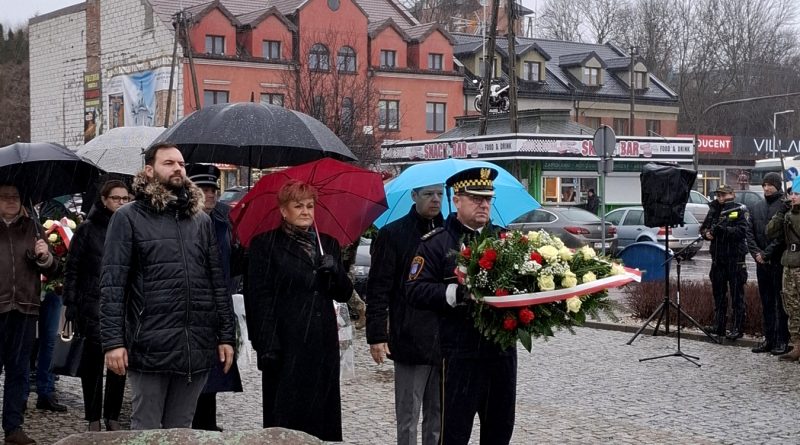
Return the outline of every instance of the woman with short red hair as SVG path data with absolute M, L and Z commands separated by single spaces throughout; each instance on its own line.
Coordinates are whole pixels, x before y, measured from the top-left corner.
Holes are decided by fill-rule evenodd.
M 288 428 L 305 432 L 326 441 L 342 441 L 340 388 L 339 383 L 339 347 L 336 316 L 332 301 L 346 302 L 351 296 L 353 287 L 342 264 L 340 246 L 334 238 L 314 231 L 314 212 L 318 194 L 314 187 L 301 181 L 291 180 L 280 189 L 277 196 L 283 221 L 280 227 L 255 237 L 250 245 L 248 279 L 245 301 L 249 336 L 258 358 L 258 367 L 262 371 L 263 397 L 263 426 Z

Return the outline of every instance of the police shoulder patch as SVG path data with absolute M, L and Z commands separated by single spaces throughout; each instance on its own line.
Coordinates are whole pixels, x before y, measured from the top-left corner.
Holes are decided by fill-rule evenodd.
M 434 235 L 444 230 L 444 228 L 440 227 L 438 227 L 423 235 L 420 239 L 424 241 L 430 238 Z
M 409 273 L 408 280 L 414 280 L 418 277 L 422 270 L 424 266 L 425 261 L 423 257 L 419 256 L 415 256 L 412 261 Z

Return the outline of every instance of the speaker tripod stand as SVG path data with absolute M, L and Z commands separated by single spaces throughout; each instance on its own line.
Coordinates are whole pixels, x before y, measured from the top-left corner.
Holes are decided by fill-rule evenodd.
M 672 307 L 677 311 L 677 329 L 676 333 L 677 341 L 677 351 L 673 353 L 664 355 L 640 359 L 639 362 L 675 356 L 683 358 L 699 367 L 702 366 L 695 361 L 700 359 L 698 357 L 689 355 L 682 352 L 681 347 L 681 334 L 682 316 L 689 320 L 693 325 L 699 329 L 713 341 L 718 344 L 720 342 L 713 336 L 702 326 L 681 308 L 680 292 L 681 290 L 681 263 L 685 258 L 685 252 L 703 238 L 699 235 L 697 238 L 677 252 L 671 257 L 668 247 L 665 248 L 665 260 L 662 264 L 665 268 L 665 290 L 664 299 L 659 306 L 627 343 L 629 346 L 640 335 L 653 319 L 658 315 L 658 319 L 652 335 L 657 335 L 661 321 L 664 320 L 664 327 L 665 335 L 669 335 L 669 308 Z M 676 276 L 677 280 L 676 299 L 676 303 L 670 299 L 669 284 L 669 275 L 670 261 L 674 258 L 676 261 Z M 665 246 L 669 246 L 669 229 L 666 233 Z

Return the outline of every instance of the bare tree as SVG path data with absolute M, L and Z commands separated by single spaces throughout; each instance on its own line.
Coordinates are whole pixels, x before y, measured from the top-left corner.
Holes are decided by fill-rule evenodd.
M 8 40 L 5 35 L 0 34 L 0 146 L 4 146 L 19 141 L 25 142 L 30 141 L 30 100 L 29 91 L 30 87 L 28 45 L 29 47 L 29 40 L 27 29 L 21 28 L 17 30 L 8 29 Z
M 617 40 L 625 28 L 626 19 L 629 14 L 630 3 L 626 0 L 588 0 L 588 9 L 586 15 L 586 23 L 589 33 L 593 35 L 593 40 L 597 43 L 601 44 L 613 40 Z
M 300 48 L 309 48 L 309 54 L 302 54 L 294 66 L 283 75 L 283 82 L 287 87 L 288 93 L 284 105 L 315 117 L 327 126 L 353 151 L 362 165 L 375 165 L 380 159 L 379 148 L 386 135 L 379 127 L 378 105 L 379 95 L 371 76 L 367 76 L 368 54 L 357 54 L 349 50 L 358 47 L 355 43 L 359 37 L 354 33 L 338 33 L 320 30 L 306 33 L 301 37 Z
M 588 8 L 587 0 L 547 0 L 538 24 L 543 37 L 559 40 L 579 42 L 583 41 L 582 39 L 583 17 L 581 11 L 586 11 Z

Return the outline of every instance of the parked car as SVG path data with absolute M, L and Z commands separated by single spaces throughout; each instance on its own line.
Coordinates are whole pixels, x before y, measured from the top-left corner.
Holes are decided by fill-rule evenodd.
M 702 223 L 709 209 L 708 204 L 710 202 L 708 198 L 698 191 L 692 190 L 690 193 L 689 199 L 686 206 L 686 211 L 692 214 L 696 220 Z
M 224 190 L 219 199 L 219 201 L 233 207 L 246 195 L 249 190 L 248 186 L 235 186 Z
M 734 201 L 738 203 L 743 204 L 750 210 L 754 209 L 755 204 L 759 202 L 764 200 L 764 196 L 763 191 L 737 190 L 736 195 Z
M 689 212 L 684 213 L 684 225 L 672 228 L 657 228 L 644 225 L 644 211 L 642 206 L 630 206 L 616 209 L 606 214 L 606 221 L 612 223 L 617 227 L 618 251 L 636 242 L 651 241 L 665 245 L 667 232 L 669 232 L 669 248 L 675 252 L 690 245 L 684 257 L 686 259 L 692 258 L 702 247 L 704 243 L 702 239 L 693 244 L 691 243 L 699 237 L 700 222 Z
M 594 214 L 574 206 L 554 207 L 547 206 L 531 211 L 519 217 L 509 225 L 510 229 L 526 232 L 542 229 L 551 234 L 558 236 L 568 248 L 577 248 L 588 245 L 600 252 L 603 248 L 601 226 L 602 220 Z M 618 241 L 616 228 L 610 223 L 606 222 L 605 248 L 608 253 L 616 251 Z
M 352 266 L 354 288 L 361 298 L 366 301 L 366 291 L 367 281 L 370 269 L 371 259 L 370 253 L 371 239 L 363 237 L 361 237 L 357 248 L 356 257 L 353 267 Z

